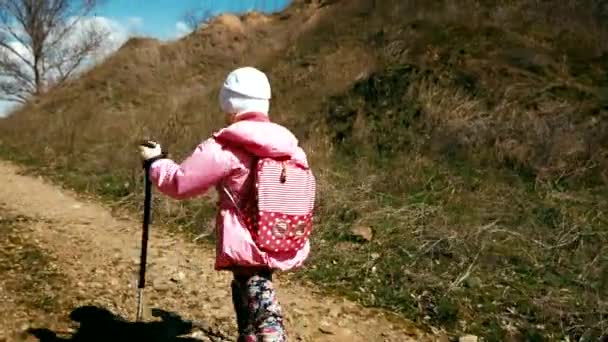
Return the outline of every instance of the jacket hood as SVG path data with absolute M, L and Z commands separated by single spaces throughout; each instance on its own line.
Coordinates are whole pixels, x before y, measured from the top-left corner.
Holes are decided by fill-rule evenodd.
M 269 121 L 268 117 L 261 113 L 244 113 L 239 116 L 239 121 L 221 130 L 212 136 L 221 143 L 234 145 L 247 151 L 258 157 L 285 158 L 290 158 L 295 160 L 303 166 L 308 167 L 305 153 L 298 145 L 299 141 L 291 131 L 280 125 Z

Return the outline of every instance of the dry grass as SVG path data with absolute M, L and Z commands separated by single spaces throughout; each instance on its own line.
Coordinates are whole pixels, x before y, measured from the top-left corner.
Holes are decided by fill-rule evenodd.
M 23 327 L 28 327 L 30 322 L 38 320 L 49 322 L 52 328 L 67 324 L 64 314 L 64 310 L 69 309 L 73 303 L 64 295 L 73 290 L 66 278 L 59 268 L 54 258 L 38 245 L 38 241 L 31 239 L 31 225 L 36 223 L 35 219 L 15 214 L 0 206 L 0 229 L 2 233 L 0 237 L 0 287 L 2 291 L 0 297 L 3 313 L 0 319 L 0 339 L 18 341 L 24 341 L 28 337 Z
M 0 124 L 2 154 L 36 166 L 35 170 L 74 188 L 103 196 L 121 208 L 141 209 L 141 172 L 133 144 L 144 136 L 160 139 L 177 160 L 185 156 L 196 144 L 223 123 L 217 108 L 217 87 L 227 72 L 237 65 L 254 64 L 268 72 L 274 89 L 272 116 L 295 130 L 309 154 L 320 182 L 318 231 L 311 265 L 302 275 L 373 306 L 382 306 L 454 332 L 473 332 L 497 341 L 516 334 L 524 340 L 606 336 L 607 274 L 605 217 L 608 179 L 608 55 L 605 2 L 592 0 L 551 3 L 523 0 L 504 2 L 466 0 L 455 6 L 451 1 L 358 1 L 297 2 L 284 13 L 271 16 L 225 17 L 178 42 L 162 45 L 150 40 L 133 40 L 109 60 L 77 81 L 56 90 Z M 158 198 L 159 217 L 190 233 L 212 232 L 213 200 L 177 202 Z M 375 234 L 370 242 L 352 235 L 352 227 L 370 227 Z

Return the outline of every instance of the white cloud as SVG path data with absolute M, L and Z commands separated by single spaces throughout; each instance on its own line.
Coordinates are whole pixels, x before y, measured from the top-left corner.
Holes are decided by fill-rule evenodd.
M 106 18 L 98 18 L 97 24 L 101 27 L 105 29 L 109 34 L 105 46 L 104 45 L 105 50 L 101 50 L 104 55 L 104 57 L 114 52 L 132 36 L 133 34 L 129 32 L 129 28 L 122 25 L 114 21 L 110 20 Z
M 139 35 L 144 24 L 143 18 L 134 16 L 126 18 L 124 25 L 123 25 L 127 31 L 129 35 L 133 36 L 134 35 Z
M 131 28 L 141 28 L 143 25 L 143 19 L 140 17 L 128 17 L 127 20 L 127 25 Z
M 192 32 L 191 28 L 184 22 L 182 21 L 178 21 L 175 25 L 176 34 L 175 35 L 176 38 L 181 38 L 187 35 Z
M 17 107 L 21 106 L 21 104 L 13 102 L 4 101 L 0 101 L 0 118 L 3 118 L 9 116 L 13 110 L 17 109 Z

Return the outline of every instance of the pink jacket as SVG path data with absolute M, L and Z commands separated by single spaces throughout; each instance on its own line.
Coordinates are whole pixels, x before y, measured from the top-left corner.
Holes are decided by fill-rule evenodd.
M 309 242 L 294 255 L 286 255 L 278 253 L 268 253 L 260 250 L 254 242 L 248 230 L 240 221 L 232 203 L 221 187 L 225 186 L 237 199 L 242 192 L 244 184 L 250 172 L 253 155 L 274 157 L 288 156 L 308 165 L 305 153 L 298 145 L 298 140 L 289 130 L 277 124 L 271 123 L 265 115 L 256 113 L 248 113 L 239 115 L 239 121 L 221 130 L 200 144 L 190 156 L 179 165 L 169 159 L 161 159 L 154 162 L 150 169 L 150 179 L 161 192 L 175 199 L 185 199 L 204 194 L 210 187 L 215 186 L 219 194 L 217 222 L 216 260 L 215 265 L 216 270 L 228 269 L 236 267 L 259 266 L 266 266 L 273 269 L 286 270 L 301 266 L 310 253 Z

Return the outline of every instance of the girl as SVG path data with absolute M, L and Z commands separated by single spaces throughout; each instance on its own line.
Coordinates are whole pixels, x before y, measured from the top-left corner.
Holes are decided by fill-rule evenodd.
M 297 138 L 284 127 L 270 122 L 268 115 L 271 89 L 266 75 L 252 66 L 233 70 L 227 77 L 220 92 L 220 106 L 230 125 L 201 143 L 187 159 L 180 164 L 162 157 L 162 150 L 159 144 L 151 142 L 152 147 L 140 146 L 141 155 L 149 167 L 150 180 L 163 193 L 175 199 L 187 199 L 204 193 L 214 185 L 219 193 L 217 224 L 217 236 L 215 270 L 233 271 L 234 277 L 231 285 L 233 302 L 239 331 L 239 341 L 286 341 L 282 312 L 273 287 L 272 275 L 275 270 L 288 270 L 301 266 L 309 254 L 310 248 L 308 241 L 298 252 L 292 254 L 264 252 L 257 246 L 248 230 L 239 218 L 239 213 L 231 197 L 245 198 L 249 187 L 250 174 L 255 157 L 286 157 L 308 166 L 304 151 L 299 147 Z

